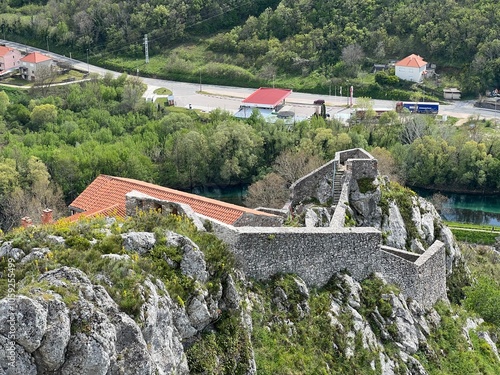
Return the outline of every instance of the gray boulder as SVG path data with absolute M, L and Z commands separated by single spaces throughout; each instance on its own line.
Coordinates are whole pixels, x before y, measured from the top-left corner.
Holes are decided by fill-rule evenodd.
M 141 331 L 145 342 L 148 343 L 148 351 L 155 368 L 158 374 L 188 374 L 189 370 L 181 341 L 181 336 L 174 323 L 174 311 L 179 308 L 172 301 L 164 289 L 162 291 L 162 297 L 158 292 L 158 287 L 153 284 L 150 280 L 145 280 L 144 287 L 147 295 L 149 296 L 143 305 L 141 311 L 141 319 L 143 327 Z
M 387 233 L 387 241 L 386 245 L 400 249 L 405 249 L 406 243 L 407 233 L 404 221 L 398 207 L 393 200 L 392 202 L 389 203 L 389 215 L 384 221 L 382 228 L 383 232 Z
M 419 339 L 423 337 L 419 332 L 415 321 L 405 301 L 402 296 L 397 296 L 391 292 L 390 294 L 386 295 L 389 299 L 393 310 L 392 319 L 393 319 L 397 329 L 398 335 L 394 338 L 399 345 L 404 349 L 404 351 L 410 354 L 414 354 L 419 348 Z
M 199 248 L 192 240 L 187 237 L 178 234 L 167 230 L 166 237 L 167 245 L 176 247 L 180 249 L 182 253 L 182 259 L 180 263 L 181 272 L 185 275 L 190 277 L 203 283 L 207 281 L 209 276 L 206 270 L 206 264 L 203 252 Z
M 132 232 L 126 233 L 121 235 L 123 239 L 123 245 L 125 249 L 130 251 L 134 251 L 142 255 L 148 252 L 155 246 L 156 240 L 154 233 L 146 232 Z
M 16 248 L 12 246 L 12 241 L 5 241 L 0 247 L 0 258 L 7 256 L 7 257 L 12 258 L 16 261 L 18 261 L 24 257 L 25 255 L 24 251 L 22 249 Z
M 65 350 L 68 344 L 71 334 L 70 332 L 71 324 L 69 316 L 69 311 L 65 303 L 61 301 L 59 295 L 48 291 L 43 292 L 53 297 L 47 301 L 41 297 L 37 300 L 47 309 L 47 328 L 40 347 L 34 352 L 37 366 L 41 372 L 49 372 L 57 370 L 64 364 L 65 358 Z
M 23 347 L 15 343 L 14 343 L 5 336 L 0 333 L 0 374 L 11 375 L 37 375 L 37 369 L 33 358 L 30 353 L 26 352 Z
M 153 374 L 154 368 L 153 362 L 150 354 L 147 349 L 147 345 L 138 326 L 134 320 L 124 313 L 120 313 L 113 316 L 112 321 L 115 327 L 116 337 L 115 347 L 116 355 L 116 359 L 111 363 L 110 372 L 112 374 L 143 375 L 148 375 Z
M 34 300 L 25 296 L 17 295 L 11 299 L 3 298 L 0 302 L 0 334 L 8 337 L 11 328 L 12 314 L 15 321 L 15 342 L 21 346 L 27 353 L 33 353 L 41 344 L 42 340 L 47 328 L 47 310 L 41 304 Z
M 50 252 L 49 248 L 45 247 L 43 248 L 33 248 L 31 252 L 23 258 L 22 259 L 20 263 L 23 264 L 36 260 L 43 259 Z
M 305 223 L 305 227 L 328 227 L 330 224 L 331 216 L 327 208 L 323 207 L 311 207 L 306 209 L 305 218 L 304 217 Z
M 381 194 L 380 188 L 377 185 L 377 189 L 371 192 L 361 193 L 358 186 L 357 182 L 353 181 L 351 188 L 349 199 L 349 204 L 354 210 L 357 222 L 362 226 L 366 226 L 381 227 L 382 211 L 379 205 Z M 376 185 L 378 180 L 373 180 Z
M 212 317 L 209 310 L 207 305 L 204 300 L 202 296 L 195 296 L 190 302 L 187 308 L 187 312 L 192 326 L 199 330 L 203 329 L 212 321 Z
M 51 235 L 47 235 L 46 239 L 49 244 L 59 245 L 63 245 L 65 244 L 65 240 L 64 237 L 60 236 Z
M 110 259 L 116 261 L 126 261 L 130 260 L 130 256 L 127 254 L 105 254 L 101 255 L 101 258 L 106 259 Z

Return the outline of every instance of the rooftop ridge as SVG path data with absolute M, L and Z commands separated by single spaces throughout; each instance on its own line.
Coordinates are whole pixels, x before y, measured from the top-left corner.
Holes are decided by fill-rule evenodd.
M 105 175 L 99 175 L 69 206 L 76 211 L 82 211 L 90 213 L 96 210 L 104 210 L 118 203 L 120 207 L 118 212 L 121 216 L 125 216 L 125 210 L 126 194 L 133 190 L 149 195 L 159 199 L 182 203 L 190 205 L 195 212 L 221 221 L 230 224 L 234 223 L 245 214 L 249 214 L 262 216 L 273 217 L 277 216 L 271 214 L 253 209 L 224 202 L 218 200 L 180 191 L 138 180 L 128 178 Z

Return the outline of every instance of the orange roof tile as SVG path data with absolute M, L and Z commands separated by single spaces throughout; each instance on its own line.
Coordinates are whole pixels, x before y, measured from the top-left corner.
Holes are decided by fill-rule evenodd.
M 399 66 L 403 66 L 419 68 L 428 64 L 420 56 L 415 54 L 412 54 L 399 61 L 394 65 Z
M 4 46 L 0 46 L 0 56 L 4 56 L 9 52 L 13 50 L 14 49 Z
M 51 60 L 51 58 L 38 52 L 35 52 L 31 53 L 22 58 L 20 61 L 31 63 L 39 63 L 44 61 Z
M 188 193 L 133 179 L 104 175 L 100 175 L 70 204 L 70 208 L 84 211 L 83 215 L 87 216 L 91 216 L 99 214 L 104 215 L 115 211 L 117 216 L 125 216 L 125 195 L 133 190 L 149 195 L 158 199 L 187 204 L 197 213 L 204 215 L 228 224 L 233 224 L 244 213 L 251 213 L 256 215 L 275 216 L 267 213 Z M 71 216 L 79 217 L 82 213 Z

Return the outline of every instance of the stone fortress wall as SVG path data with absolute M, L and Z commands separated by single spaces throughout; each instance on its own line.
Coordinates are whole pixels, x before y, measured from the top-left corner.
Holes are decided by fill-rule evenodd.
M 321 203 L 326 203 L 332 198 L 334 186 L 334 178 L 338 171 L 343 171 L 341 193 L 329 227 L 292 227 L 268 226 L 264 223 L 253 222 L 247 226 L 231 226 L 204 216 L 198 215 L 202 221 L 210 220 L 215 234 L 229 245 L 235 256 L 238 265 L 248 276 L 258 279 L 267 279 L 278 273 L 293 273 L 299 275 L 309 286 L 324 286 L 336 272 L 347 271 L 356 279 L 360 281 L 375 272 L 381 273 L 386 280 L 399 286 L 403 293 L 428 308 L 441 299 L 446 299 L 446 269 L 444 244 L 439 241 L 434 242 L 423 254 L 416 254 L 382 245 L 382 233 L 374 227 L 345 227 L 345 219 L 351 186 L 360 178 L 376 178 L 378 174 L 376 159 L 361 148 L 337 152 L 334 159 L 299 180 L 291 186 L 290 202 L 285 207 L 297 204 L 306 199 L 315 198 Z M 144 204 L 144 200 L 155 201 L 154 197 L 127 197 L 127 214 L 133 214 L 139 206 L 164 205 L 168 202 L 161 202 Z

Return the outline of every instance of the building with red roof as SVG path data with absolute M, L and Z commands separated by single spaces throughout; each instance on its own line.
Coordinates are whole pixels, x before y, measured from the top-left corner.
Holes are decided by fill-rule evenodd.
M 254 109 L 258 110 L 261 115 L 265 118 L 277 113 L 284 107 L 286 98 L 292 93 L 292 89 L 282 89 L 261 87 L 243 100 L 239 110 L 234 116 L 238 118 L 249 118 L 251 115 Z
M 21 58 L 20 63 L 20 73 L 22 78 L 28 80 L 32 81 L 36 80 L 37 72 L 39 73 L 44 70 L 50 70 L 52 66 L 53 60 L 49 57 L 45 55 L 38 52 L 33 52 Z
M 104 175 L 100 175 L 68 206 L 73 214 L 69 219 L 74 221 L 81 216 L 126 216 L 126 194 L 132 191 L 136 191 L 157 199 L 171 202 L 187 204 L 198 214 L 227 224 L 234 225 L 243 218 L 247 219 L 250 216 L 259 216 L 266 220 L 279 219 L 276 215 L 200 196 L 133 179 Z
M 280 105 L 284 105 L 286 98 L 292 93 L 292 89 L 261 88 L 261 87 L 245 99 L 242 101 L 243 105 L 250 107 L 269 108 L 273 109 Z
M 11 69 L 19 67 L 20 63 L 21 56 L 21 52 L 16 49 L 5 46 L 0 46 L 0 72 L 7 71 Z
M 416 82 L 420 82 L 425 74 L 426 72 L 427 64 L 420 55 L 412 54 L 395 63 L 395 75 L 401 79 Z

